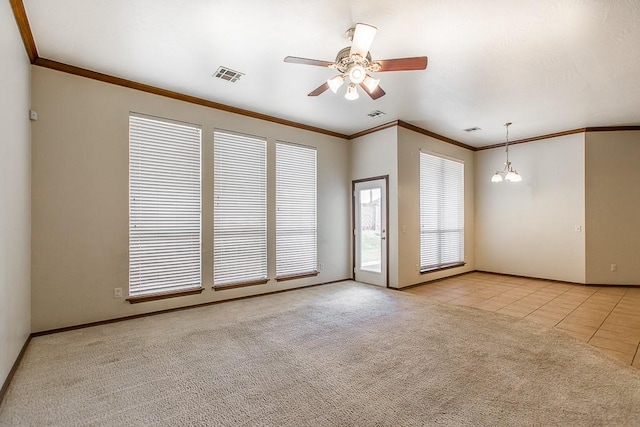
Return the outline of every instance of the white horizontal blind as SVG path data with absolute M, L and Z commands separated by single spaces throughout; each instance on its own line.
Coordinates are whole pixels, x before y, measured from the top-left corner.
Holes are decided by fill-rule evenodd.
M 266 280 L 267 276 L 266 156 L 266 139 L 216 130 L 214 134 L 214 285 L 219 285 Z
M 201 129 L 198 127 L 150 119 L 132 115 L 129 120 L 130 156 L 129 176 L 130 180 L 129 255 L 129 295 L 134 296 L 201 287 Z
M 463 163 L 420 152 L 420 254 L 421 270 L 425 270 L 441 268 L 464 262 L 464 167 Z
M 317 238 L 316 149 L 308 147 L 278 142 L 276 146 L 276 276 L 280 277 L 315 272 L 317 268 Z

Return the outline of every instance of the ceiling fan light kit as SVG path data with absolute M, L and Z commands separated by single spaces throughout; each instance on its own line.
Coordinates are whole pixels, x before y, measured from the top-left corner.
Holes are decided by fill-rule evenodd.
M 356 65 L 351 66 L 348 71 L 348 74 L 351 81 L 355 84 L 359 84 L 363 82 L 366 76 L 366 73 L 364 69 L 361 65 L 356 64 Z
M 368 75 L 364 79 L 363 83 L 367 88 L 371 92 L 375 91 L 375 90 L 378 86 L 380 81 L 379 79 L 375 79 Z
M 427 68 L 427 56 L 419 57 L 373 61 L 369 51 L 377 29 L 370 25 L 360 23 L 346 32 L 347 36 L 352 42 L 351 46 L 339 51 L 334 62 L 288 56 L 283 60 L 287 62 L 326 67 L 336 69 L 340 74 L 329 79 L 320 86 L 308 94 L 308 96 L 317 96 L 329 89 L 335 94 L 348 77 L 349 83 L 345 99 L 352 100 L 358 99 L 359 95 L 357 89 L 357 85 L 374 100 L 386 95 L 384 91 L 379 85 L 380 80 L 372 77 L 369 73 L 396 71 L 423 70 Z
M 344 97 L 348 100 L 355 100 L 359 98 L 359 95 L 357 91 L 355 83 L 350 83 L 348 87 L 347 92 Z
M 499 182 L 522 182 L 522 177 L 516 170 L 511 167 L 511 163 L 509 160 L 509 126 L 513 123 L 509 122 L 504 125 L 506 128 L 506 144 L 505 142 L 506 160 L 505 165 L 502 171 L 497 171 L 492 177 L 490 181 L 494 183 Z
M 337 93 L 338 89 L 344 84 L 344 77 L 341 75 L 337 75 L 327 80 L 327 85 L 328 83 L 329 87 L 333 93 Z

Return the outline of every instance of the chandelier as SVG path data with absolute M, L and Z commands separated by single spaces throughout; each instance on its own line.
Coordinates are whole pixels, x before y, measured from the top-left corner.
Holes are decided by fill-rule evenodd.
M 509 160 L 509 126 L 513 123 L 509 122 L 504 125 L 506 128 L 506 141 L 505 145 L 506 157 L 506 162 L 504 163 L 504 167 L 502 171 L 498 171 L 491 177 L 491 182 L 518 182 L 522 181 L 522 177 L 518 173 L 516 170 L 511 167 L 511 163 Z

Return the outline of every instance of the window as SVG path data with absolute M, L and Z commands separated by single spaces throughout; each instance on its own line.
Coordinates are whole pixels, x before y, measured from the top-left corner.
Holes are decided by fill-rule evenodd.
M 131 115 L 129 122 L 130 154 L 129 177 L 130 184 L 129 245 L 129 295 L 133 297 L 151 294 L 180 291 L 201 287 L 201 129 L 195 126 Z
M 422 272 L 445 268 L 464 264 L 464 164 L 458 161 L 451 160 L 420 152 L 420 263 Z
M 317 274 L 317 212 L 316 179 L 316 149 L 286 143 L 276 142 L 276 277 L 280 279 L 313 274 Z
M 267 279 L 266 151 L 266 139 L 216 130 L 214 136 L 214 286 L 244 285 L 266 283 Z

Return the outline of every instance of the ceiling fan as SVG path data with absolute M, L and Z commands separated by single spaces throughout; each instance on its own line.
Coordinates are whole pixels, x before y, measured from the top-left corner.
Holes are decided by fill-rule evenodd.
M 337 70 L 340 74 L 329 79 L 317 88 L 308 94 L 308 96 L 318 96 L 330 88 L 335 94 L 348 77 L 349 81 L 345 98 L 352 101 L 359 97 L 357 85 L 374 100 L 386 94 L 379 84 L 380 80 L 372 77 L 369 73 L 397 71 L 424 70 L 427 66 L 427 56 L 373 61 L 369 50 L 377 30 L 376 27 L 358 22 L 355 27 L 348 30 L 346 35 L 352 41 L 352 45 L 339 51 L 334 62 L 288 56 L 283 60 L 287 62 L 333 68 Z

